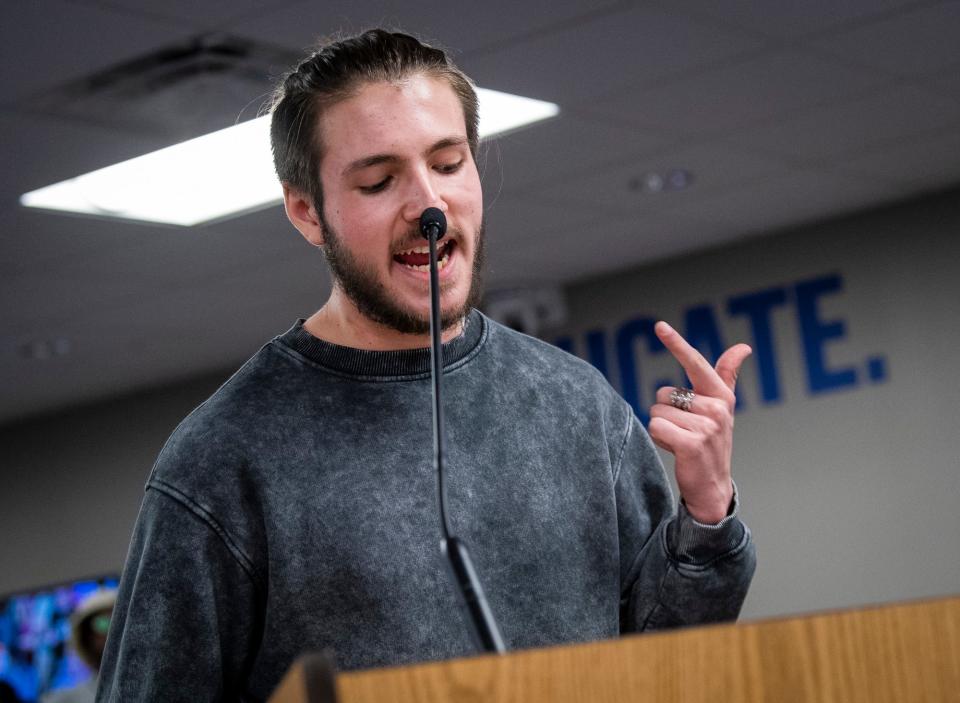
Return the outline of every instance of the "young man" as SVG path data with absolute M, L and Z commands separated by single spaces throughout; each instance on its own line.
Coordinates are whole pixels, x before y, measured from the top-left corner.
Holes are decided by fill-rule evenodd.
M 288 217 L 306 239 L 323 250 L 335 280 L 329 301 L 317 312 L 268 344 L 175 430 L 151 473 L 129 553 L 103 670 L 99 700 L 263 700 L 300 652 L 331 647 L 342 670 L 468 655 L 474 650 L 440 553 L 431 431 L 428 280 L 418 218 L 427 206 L 444 210 L 450 227 L 440 246 L 450 520 L 470 548 L 494 614 L 510 649 L 612 637 L 616 634 L 736 618 L 754 569 L 750 534 L 737 517 L 730 465 L 735 376 L 750 348 L 738 344 L 713 367 L 664 324 L 657 331 L 693 379 L 696 396 L 661 389 L 649 429 L 657 442 L 674 453 L 682 500 L 678 516 L 658 454 L 629 407 L 591 366 L 559 350 L 495 324 L 476 311 L 483 246 L 482 195 L 476 166 L 477 112 L 474 89 L 443 53 L 408 36 L 376 30 L 326 47 L 304 61 L 279 89 L 273 113 L 272 141 Z

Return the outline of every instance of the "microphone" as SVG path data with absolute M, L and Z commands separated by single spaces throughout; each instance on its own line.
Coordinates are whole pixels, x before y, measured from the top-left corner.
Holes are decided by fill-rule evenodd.
M 446 218 L 443 212 L 439 208 L 431 207 L 424 210 L 420 217 L 419 224 L 421 233 L 424 238 L 437 241 L 441 239 L 445 236 L 447 228 Z
M 450 568 L 450 574 L 458 590 L 461 602 L 465 606 L 471 626 L 471 634 L 477 648 L 489 652 L 504 653 L 506 649 L 492 612 L 488 604 L 465 543 L 451 534 L 446 505 L 446 488 L 443 462 L 445 451 L 441 382 L 443 369 L 437 253 L 437 241 L 446 235 L 447 225 L 444 213 L 436 207 L 424 209 L 419 221 L 421 234 L 429 241 L 429 266 L 431 305 L 430 329 L 431 333 L 431 362 L 433 414 L 434 461 L 438 479 L 438 500 L 442 537 L 440 546 Z

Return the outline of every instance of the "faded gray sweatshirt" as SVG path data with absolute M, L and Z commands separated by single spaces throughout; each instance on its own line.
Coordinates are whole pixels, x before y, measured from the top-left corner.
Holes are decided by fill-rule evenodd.
M 174 431 L 151 472 L 130 547 L 101 674 L 99 701 L 163 701 L 264 700 L 296 657 L 305 651 L 332 647 L 341 670 L 471 655 L 474 650 L 439 548 L 440 535 L 432 444 L 429 349 L 374 353 L 337 346 L 311 337 L 301 322 L 263 348 Z M 473 311 L 463 334 L 443 347 L 449 511 L 454 532 L 466 542 L 509 649 L 614 637 L 618 634 L 736 618 L 756 564 L 749 532 L 734 514 L 715 527 L 698 525 L 681 506 L 677 518 L 665 472 L 647 435 L 629 407 L 590 365 L 552 346 L 506 329 Z

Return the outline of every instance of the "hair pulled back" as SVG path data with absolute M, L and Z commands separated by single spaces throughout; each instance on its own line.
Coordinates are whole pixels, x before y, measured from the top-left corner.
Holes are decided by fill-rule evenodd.
M 374 29 L 358 35 L 327 43 L 306 58 L 279 83 L 272 97 L 271 145 L 276 172 L 281 182 L 312 197 L 317 208 L 322 210 L 322 189 L 318 170 L 324 149 L 318 127 L 323 111 L 332 105 L 351 96 L 365 83 L 399 81 L 418 73 L 446 79 L 462 104 L 469 147 L 475 158 L 478 144 L 478 102 L 474 87 L 443 50 L 430 46 L 407 34 Z

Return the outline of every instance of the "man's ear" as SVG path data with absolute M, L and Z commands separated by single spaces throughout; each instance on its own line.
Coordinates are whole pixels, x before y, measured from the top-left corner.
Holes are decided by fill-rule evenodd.
M 314 205 L 313 198 L 286 183 L 282 183 L 285 211 L 289 220 L 308 242 L 315 246 L 321 246 L 325 243 L 322 223 Z

